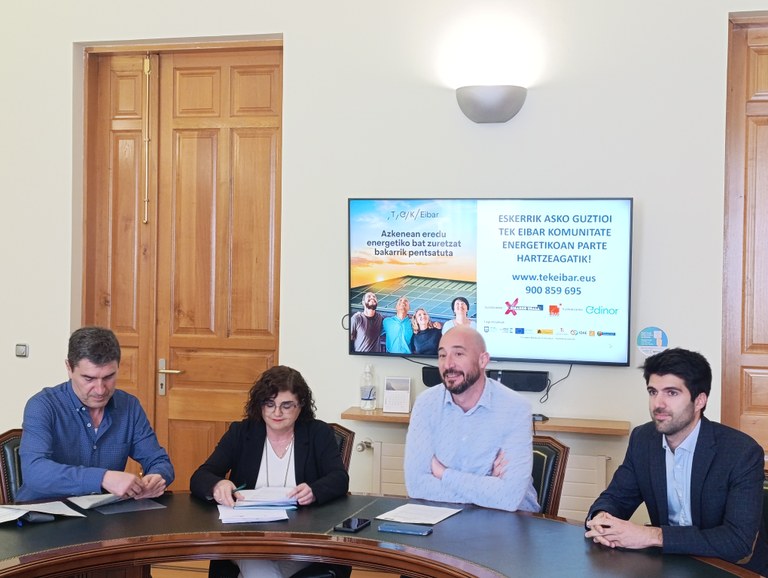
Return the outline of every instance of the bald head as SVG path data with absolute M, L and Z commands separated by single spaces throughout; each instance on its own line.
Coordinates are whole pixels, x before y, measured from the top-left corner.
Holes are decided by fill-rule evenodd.
M 440 348 L 453 346 L 460 343 L 463 347 L 475 349 L 478 353 L 482 353 L 486 352 L 486 345 L 484 339 L 480 333 L 471 327 L 462 325 L 456 325 L 443 335 L 440 341 Z

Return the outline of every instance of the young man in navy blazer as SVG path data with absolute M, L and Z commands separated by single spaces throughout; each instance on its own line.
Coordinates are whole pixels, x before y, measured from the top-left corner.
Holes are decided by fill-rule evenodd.
M 664 553 L 717 557 L 764 575 L 768 574 L 768 547 L 762 526 L 764 452 L 760 445 L 746 434 L 703 417 L 712 381 L 711 369 L 706 359 L 697 352 L 676 348 L 667 350 L 647 358 L 643 370 L 649 396 L 649 407 L 652 421 L 633 429 L 624 462 L 617 470 L 609 486 L 597 499 L 589 510 L 586 537 L 605 546 L 632 549 L 660 547 Z M 627 521 L 642 502 L 646 503 L 652 526 L 643 526 Z

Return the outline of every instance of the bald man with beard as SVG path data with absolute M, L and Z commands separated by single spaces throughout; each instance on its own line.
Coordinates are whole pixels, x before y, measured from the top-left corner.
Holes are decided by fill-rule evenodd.
M 405 456 L 405 480 L 409 497 L 456 503 L 464 503 L 510 511 L 540 511 L 532 481 L 532 417 L 530 404 L 519 394 L 484 375 L 489 358 L 483 337 L 475 330 L 465 326 L 457 326 L 441 338 L 438 354 L 438 365 L 443 382 L 421 394 L 414 405 L 407 434 Z

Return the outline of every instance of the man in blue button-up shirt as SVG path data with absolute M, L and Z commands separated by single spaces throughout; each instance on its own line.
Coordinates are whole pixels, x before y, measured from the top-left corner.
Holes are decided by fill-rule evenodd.
M 112 330 L 98 327 L 84 327 L 74 332 L 70 338 L 66 364 L 69 380 L 57 386 L 44 389 L 29 400 L 25 406 L 20 451 L 23 482 L 16 497 L 18 502 L 106 492 L 123 497 L 139 499 L 160 496 L 174 479 L 174 471 L 167 452 L 161 447 L 137 398 L 116 388 L 121 348 Z M 128 456 L 137 461 L 142 467 L 142 477 L 125 472 Z
M 405 482 L 409 497 L 455 503 L 464 503 L 510 511 L 540 511 L 536 492 L 532 484 L 532 428 L 531 405 L 520 395 L 484 374 L 490 358 L 483 337 L 474 329 L 460 324 L 441 337 L 438 353 L 438 364 L 443 383 L 420 394 L 414 406 L 406 438 L 405 457 Z

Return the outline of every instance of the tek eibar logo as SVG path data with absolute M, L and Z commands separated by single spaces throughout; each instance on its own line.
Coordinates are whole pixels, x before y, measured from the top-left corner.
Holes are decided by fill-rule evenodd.
M 519 301 L 519 298 L 515 298 L 513 302 L 506 301 L 507 311 L 506 309 L 505 315 L 511 314 L 516 317 L 518 311 L 544 311 L 544 305 L 526 306 L 518 305 Z

